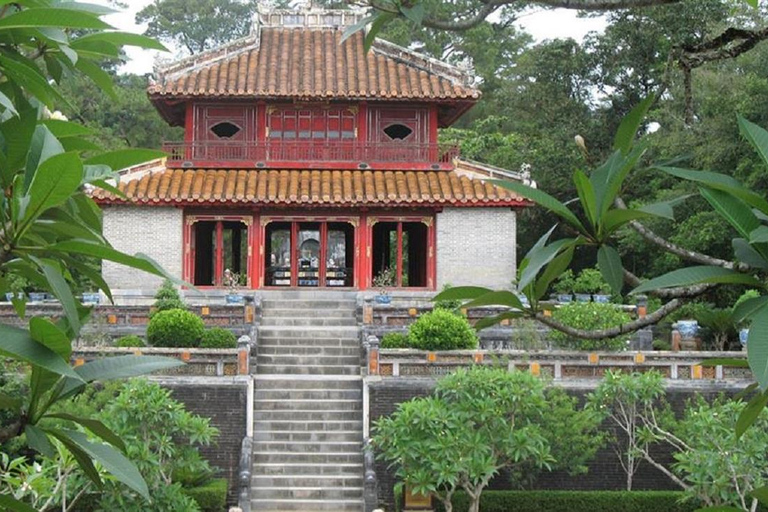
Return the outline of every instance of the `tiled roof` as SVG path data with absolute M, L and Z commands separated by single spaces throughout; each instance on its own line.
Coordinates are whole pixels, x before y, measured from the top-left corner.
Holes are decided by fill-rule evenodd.
M 340 44 L 342 30 L 327 28 L 262 28 L 258 34 L 224 48 L 193 57 L 160 71 L 159 82 L 149 87 L 149 95 L 156 99 L 166 96 L 179 97 L 245 97 L 337 99 L 472 100 L 480 96 L 479 90 L 471 84 L 471 77 L 459 69 L 383 41 L 377 41 L 369 52 L 365 52 L 361 31 Z
M 519 206 L 527 204 L 524 199 L 510 191 L 498 187 L 480 178 L 474 178 L 451 171 L 291 170 L 206 170 L 176 169 L 138 175 L 121 180 L 118 187 L 128 198 L 123 199 L 101 189 L 94 190 L 93 196 L 98 202 L 107 203 L 162 204 L 250 204 L 317 206 L 350 206 L 354 205 L 383 206 L 451 205 L 456 206 Z

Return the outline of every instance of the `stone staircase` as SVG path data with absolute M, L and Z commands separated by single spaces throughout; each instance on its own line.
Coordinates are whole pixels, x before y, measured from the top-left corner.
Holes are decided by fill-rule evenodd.
M 254 403 L 254 432 L 251 505 L 252 511 L 363 511 L 362 401 L 362 380 L 360 374 L 360 347 L 354 296 L 340 292 L 298 292 L 269 293 L 263 300 L 263 313 L 257 346 Z

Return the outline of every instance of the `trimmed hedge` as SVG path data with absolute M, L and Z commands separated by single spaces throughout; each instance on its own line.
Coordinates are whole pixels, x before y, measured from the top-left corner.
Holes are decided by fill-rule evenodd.
M 151 346 L 158 347 L 185 348 L 194 348 L 199 347 L 200 341 L 205 331 L 205 326 L 203 320 L 192 312 L 179 309 L 172 309 L 158 312 L 150 319 L 147 329 L 147 340 Z
M 412 348 L 432 351 L 441 350 L 474 349 L 478 344 L 478 337 L 466 318 L 443 309 L 436 309 L 431 312 L 423 314 L 410 326 L 408 336 L 409 343 Z
M 678 491 L 484 491 L 481 497 L 480 512 L 607 512 L 611 511 L 636 512 L 662 511 L 667 512 L 692 512 L 700 508 L 694 501 L 680 502 L 686 495 Z M 457 492 L 453 499 L 453 512 L 468 512 L 469 500 L 465 493 Z M 397 512 L 402 509 L 402 492 L 395 494 Z M 444 512 L 444 507 L 437 500 L 433 500 L 434 512 Z
M 381 349 L 391 349 L 410 348 L 409 336 L 405 333 L 397 332 L 391 332 L 384 335 L 381 340 Z
M 147 345 L 142 338 L 136 335 L 128 335 L 117 339 L 115 342 L 115 346 L 121 348 L 145 347 Z
M 202 512 L 222 512 L 226 510 L 226 504 L 228 481 L 222 477 L 221 479 L 213 479 L 201 486 L 190 488 L 184 488 L 183 492 L 198 504 Z
M 219 349 L 224 349 L 237 348 L 237 337 L 230 331 L 220 327 L 214 327 L 204 331 L 200 345 L 201 348 Z

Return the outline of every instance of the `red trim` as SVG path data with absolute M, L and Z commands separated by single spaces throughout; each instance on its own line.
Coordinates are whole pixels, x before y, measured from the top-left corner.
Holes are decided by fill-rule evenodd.
M 403 235 L 402 222 L 397 222 L 397 252 L 396 271 L 396 280 L 398 288 L 402 287 L 403 257 Z
M 258 162 L 254 160 L 202 160 L 190 159 L 188 160 L 166 160 L 167 169 L 184 169 L 188 168 L 213 169 L 294 169 L 311 170 L 318 169 L 341 170 L 362 170 L 361 162 L 351 161 L 278 161 Z M 453 162 L 433 162 L 435 163 L 370 161 L 365 163 L 365 170 L 394 170 L 405 171 L 416 170 L 439 171 L 450 171 L 454 169 Z M 191 156 L 192 147 L 183 149 L 183 154 Z M 174 153 L 179 150 L 173 149 Z
M 223 261 L 223 224 L 220 220 L 216 222 L 216 246 L 214 278 L 214 282 L 217 286 L 221 286 L 223 283 L 222 279 L 223 279 L 224 266 Z
M 314 203 L 288 202 L 244 200 L 227 200 L 223 201 L 214 199 L 203 201 L 193 199 L 175 200 L 124 200 L 116 198 L 102 198 L 92 197 L 97 204 L 105 205 L 157 206 L 162 207 L 172 206 L 189 207 L 242 208 L 299 209 L 303 211 L 318 209 L 332 209 L 367 208 L 373 210 L 382 210 L 388 213 L 392 210 L 398 210 L 412 208 L 422 209 L 427 208 L 433 209 L 447 207 L 466 208 L 479 207 L 488 208 L 492 207 L 511 208 L 533 207 L 535 203 L 521 199 L 517 200 L 493 201 L 438 201 L 432 202 L 424 201 L 420 202 L 412 201 L 384 201 L 329 203 Z
M 266 128 L 267 124 L 266 119 L 266 104 L 263 102 L 259 102 L 257 105 L 256 120 L 256 131 L 257 141 L 262 142 L 266 142 Z
M 195 112 L 194 103 L 191 101 L 186 102 L 185 121 L 185 136 L 184 138 L 185 142 L 192 142 L 194 139 L 194 114 Z
M 358 128 L 357 141 L 368 141 L 368 106 L 367 102 L 362 102 L 359 104 L 358 121 Z
M 429 142 L 435 144 L 438 142 L 438 111 L 436 105 L 431 105 L 429 112 Z

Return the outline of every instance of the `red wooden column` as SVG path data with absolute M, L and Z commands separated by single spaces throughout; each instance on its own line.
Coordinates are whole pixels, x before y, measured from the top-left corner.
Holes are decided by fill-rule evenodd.
M 186 218 L 183 229 L 183 264 L 182 279 L 190 283 L 193 283 L 194 277 L 194 249 L 193 245 L 194 225 L 192 219 Z
M 353 284 L 357 286 L 360 290 L 364 290 L 368 288 L 368 282 L 370 270 L 369 253 L 370 249 L 368 232 L 367 215 L 362 214 L 360 218 L 359 226 L 356 230 L 356 249 L 355 253 L 356 257 L 355 266 L 355 280 Z
M 184 138 L 185 144 L 184 155 L 184 159 L 188 161 L 192 159 L 192 143 L 194 140 L 194 122 L 195 112 L 194 103 L 190 101 L 186 102 L 185 119 L 185 131 Z
M 434 290 L 436 286 L 436 225 L 436 215 L 426 221 L 427 229 L 427 245 L 428 243 L 427 252 L 427 287 Z
M 224 269 L 223 254 L 223 223 L 219 220 L 216 224 L 216 241 L 214 281 L 214 285 L 218 286 L 222 285 L 222 281 Z
M 396 285 L 398 288 L 402 287 L 403 255 L 403 229 L 402 222 L 397 222 L 397 234 L 396 238 L 397 240 L 396 273 Z

